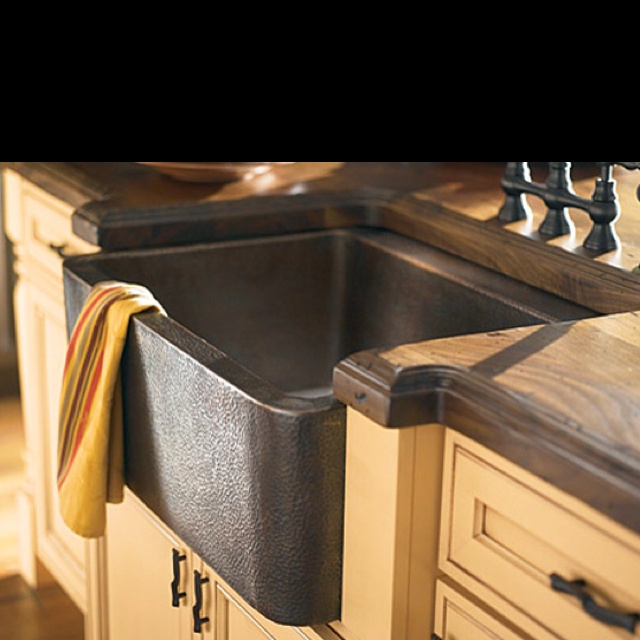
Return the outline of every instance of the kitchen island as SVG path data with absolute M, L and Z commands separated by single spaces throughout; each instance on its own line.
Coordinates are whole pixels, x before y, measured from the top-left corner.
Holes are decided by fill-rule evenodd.
M 11 171 L 73 208 L 71 218 L 75 235 L 90 245 L 110 250 L 171 245 L 314 230 L 366 226 L 390 229 L 523 281 L 602 314 L 599 318 L 446 339 L 354 354 L 336 367 L 335 395 L 351 408 L 348 429 L 358 443 L 358 460 L 377 437 L 395 439 L 385 450 L 428 456 L 432 477 L 428 482 L 429 524 L 416 522 L 417 505 L 390 497 L 388 518 L 396 535 L 402 522 L 406 531 L 430 530 L 417 550 L 403 545 L 394 533 L 386 550 L 392 575 L 380 578 L 394 594 L 385 597 L 383 588 L 359 602 L 352 597 L 359 579 L 345 578 L 342 622 L 333 624 L 334 631 L 363 639 L 424 637 L 432 623 L 433 605 L 415 603 L 433 600 L 434 577 L 443 573 L 454 585 L 440 581 L 440 592 L 476 588 L 438 565 L 434 555 L 440 533 L 440 500 L 445 452 L 466 448 L 444 433 L 456 433 L 485 448 L 494 468 L 512 464 L 506 475 L 544 495 L 547 485 L 626 532 L 640 534 L 640 470 L 636 421 L 640 402 L 635 393 L 639 349 L 636 311 L 640 306 L 640 286 L 634 270 L 640 260 L 638 224 L 637 175 L 621 170 L 616 173 L 623 214 L 617 226 L 623 248 L 603 255 L 591 255 L 580 247 L 589 226 L 584 213 L 575 214 L 576 232 L 570 236 L 546 241 L 535 230 L 544 213 L 542 204 L 532 199 L 533 220 L 501 225 L 495 218 L 503 197 L 499 185 L 504 163 L 298 163 L 250 181 L 213 186 L 178 183 L 134 163 L 3 163 Z M 358 543 L 369 534 L 356 519 L 376 525 L 363 497 L 359 505 L 350 500 L 350 450 L 348 446 L 345 569 L 353 577 Z M 420 466 L 387 467 L 378 465 L 397 485 L 415 489 Z M 590 195 L 595 174 L 586 167 L 577 167 L 574 177 L 576 192 Z M 495 593 L 469 605 L 481 609 L 480 617 L 504 605 Z M 522 635 L 543 633 L 514 612 L 509 618 Z M 419 446 L 408 445 L 408 438 L 429 440 L 428 454 Z M 389 614 L 372 629 L 374 610 Z M 423 584 L 422 591 L 405 587 L 412 582 Z M 415 577 L 418 569 L 431 577 Z M 485 459 L 485 451 L 472 455 Z

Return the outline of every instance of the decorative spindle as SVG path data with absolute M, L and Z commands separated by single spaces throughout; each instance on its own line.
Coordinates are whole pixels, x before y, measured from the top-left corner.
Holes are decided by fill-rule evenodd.
M 572 208 L 582 210 L 588 213 L 594 225 L 583 243 L 585 248 L 595 252 L 602 253 L 617 249 L 621 244 L 613 226 L 621 214 L 612 173 L 613 165 L 619 165 L 628 170 L 640 169 L 640 162 L 596 162 L 601 172 L 600 178 L 596 179 L 595 189 L 591 199 L 584 198 L 576 195 L 573 189 L 570 176 L 571 162 L 549 162 L 549 173 L 545 184 L 533 182 L 530 175 L 528 162 L 507 162 L 501 185 L 505 194 L 505 201 L 499 212 L 498 217 L 503 223 L 530 218 L 531 214 L 525 195 L 533 195 L 542 199 L 547 206 L 547 214 L 539 229 L 539 234 L 551 237 L 555 237 L 568 234 L 574 229 L 567 209 Z
M 506 196 L 505 201 L 499 212 L 499 219 L 504 222 L 512 222 L 524 219 L 529 219 L 532 215 L 531 210 L 525 198 L 525 192 L 522 188 L 522 184 L 529 184 L 531 180 L 528 162 L 507 162 L 506 170 L 501 184 Z
M 575 196 L 572 185 L 570 174 L 571 162 L 549 162 L 549 172 L 546 184 L 545 194 L 543 198 L 548 208 L 546 216 L 539 228 L 541 234 L 553 237 L 569 234 L 574 228 L 566 206 L 564 196 L 568 194 Z
M 615 181 L 612 176 L 612 169 L 613 163 L 598 163 L 601 168 L 601 176 L 596 181 L 595 189 L 588 207 L 588 211 L 593 223 L 593 227 L 584 242 L 584 247 L 595 251 L 609 251 L 620 247 L 620 242 L 614 228 L 615 222 L 620 215 L 620 209 L 615 188 Z

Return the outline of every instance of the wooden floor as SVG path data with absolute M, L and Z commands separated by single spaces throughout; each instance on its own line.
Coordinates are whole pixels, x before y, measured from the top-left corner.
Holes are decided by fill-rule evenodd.
M 24 467 L 22 458 L 23 434 L 19 401 L 15 398 L 8 398 L 0 397 L 0 578 L 17 573 L 18 566 L 18 536 L 16 515 L 16 493 L 23 479 Z
M 24 467 L 22 458 L 23 436 L 19 399 L 0 397 L 0 640 L 83 640 L 83 616 L 71 600 L 53 580 L 44 580 L 39 589 L 31 589 L 20 576 L 18 571 L 19 537 L 16 507 L 16 492 L 24 477 Z

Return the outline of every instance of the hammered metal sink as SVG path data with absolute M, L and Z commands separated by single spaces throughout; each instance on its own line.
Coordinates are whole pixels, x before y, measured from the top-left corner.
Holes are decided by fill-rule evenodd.
M 434 338 L 586 317 L 589 311 L 399 235 L 384 230 L 355 228 L 170 248 L 105 253 L 68 259 L 64 264 L 68 321 L 72 326 L 91 285 L 106 278 L 145 284 L 165 307 L 169 317 L 143 313 L 132 322 L 123 361 L 126 469 L 127 483 L 140 498 L 256 609 L 271 619 L 287 624 L 306 625 L 338 619 L 340 611 L 341 555 L 346 409 L 332 396 L 332 370 L 339 361 L 353 352 Z

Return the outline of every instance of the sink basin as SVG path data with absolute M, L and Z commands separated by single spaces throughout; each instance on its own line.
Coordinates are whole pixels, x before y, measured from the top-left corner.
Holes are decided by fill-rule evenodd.
M 68 320 L 71 327 L 92 284 L 111 278 L 146 285 L 167 310 L 168 317 L 141 313 L 131 324 L 122 366 L 124 391 L 126 476 L 130 488 L 253 606 L 272 620 L 286 624 L 307 625 L 338 619 L 340 610 L 341 556 L 346 408 L 332 396 L 332 370 L 340 360 L 357 351 L 435 338 L 587 317 L 590 311 L 404 237 L 383 230 L 354 228 L 168 248 L 105 253 L 73 258 L 65 261 L 65 288 Z

